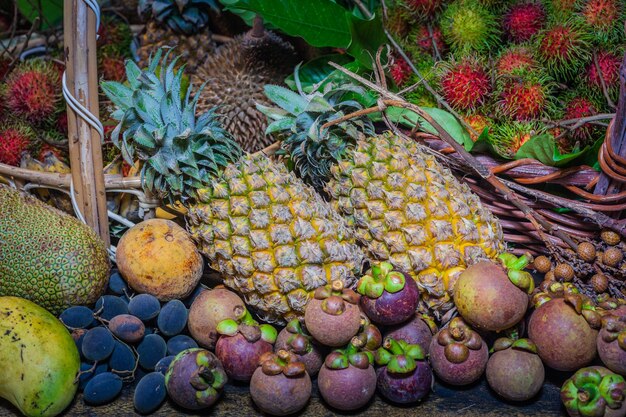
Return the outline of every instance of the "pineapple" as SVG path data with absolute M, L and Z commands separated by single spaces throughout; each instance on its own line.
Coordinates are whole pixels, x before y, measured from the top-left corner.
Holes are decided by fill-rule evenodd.
M 145 28 L 138 38 L 139 45 L 136 50 L 139 66 L 146 67 L 151 54 L 161 47 L 175 47 L 176 53 L 180 55 L 188 70 L 194 72 L 215 49 L 215 45 L 207 26 L 209 19 L 209 9 L 217 7 L 214 0 L 140 0 L 138 8 L 141 17 L 149 20 Z
M 117 108 L 111 116 L 119 122 L 112 134 L 112 140 L 121 149 L 125 159 L 131 163 L 135 157 L 144 162 L 141 173 L 144 188 L 166 201 L 181 200 L 188 208 L 187 221 L 188 229 L 212 267 L 222 273 L 226 285 L 241 293 L 248 304 L 269 322 L 284 323 L 303 314 L 305 306 L 314 289 L 340 279 L 347 286 L 352 286 L 363 262 L 363 253 L 356 243 L 352 230 L 313 189 L 305 184 L 281 164 L 274 163 L 266 155 L 242 155 L 241 149 L 219 124 L 211 111 L 194 117 L 197 98 L 191 100 L 192 89 L 181 99 L 182 71 L 175 71 L 176 59 L 169 63 L 159 50 L 144 71 L 131 61 L 127 63 L 128 86 L 115 82 L 103 82 L 101 87 Z
M 392 262 L 393 266 L 412 275 L 421 291 L 420 310 L 434 314 L 438 318 L 453 307 L 452 292 L 456 279 L 467 265 L 482 257 L 496 257 L 503 249 L 503 237 L 500 223 L 481 203 L 466 184 L 462 184 L 430 154 L 414 142 L 390 133 L 375 135 L 370 121 L 365 117 L 343 122 L 326 130 L 320 129 L 324 123 L 362 108 L 355 98 L 367 96 L 361 87 L 349 84 L 336 86 L 324 81 L 319 88 L 309 94 L 297 93 L 278 86 L 266 86 L 266 95 L 281 108 L 258 107 L 267 115 L 270 122 L 267 131 L 277 133 L 282 140 L 282 147 L 299 176 L 329 198 L 333 207 L 356 230 L 357 238 L 372 260 Z

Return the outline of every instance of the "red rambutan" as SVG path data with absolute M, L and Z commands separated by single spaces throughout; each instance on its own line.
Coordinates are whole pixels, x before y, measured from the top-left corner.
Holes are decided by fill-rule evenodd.
M 542 31 L 537 38 L 537 53 L 549 71 L 551 75 L 558 79 L 569 78 L 577 76 L 580 68 L 588 63 L 591 56 L 591 47 L 588 33 L 578 25 L 572 22 L 565 24 L 558 24 Z
M 566 106 L 564 118 L 566 120 L 573 119 L 577 119 L 590 116 L 597 114 L 597 111 L 593 103 L 588 99 L 581 97 L 574 97 Z M 599 130 L 597 126 L 587 123 L 570 132 L 569 135 L 573 140 L 580 142 L 583 146 L 591 143 L 597 135 Z
M 463 110 L 472 110 L 485 103 L 492 90 L 491 80 L 486 70 L 476 61 L 468 58 L 456 63 L 445 69 L 440 81 L 442 95 L 447 102 L 455 108 Z
M 25 125 L 17 124 L 10 124 L 0 127 L 0 163 L 16 166 L 19 166 L 22 152 L 26 151 L 35 139 L 34 133 L 31 128 Z
M 435 45 L 439 54 L 443 54 L 446 50 L 446 46 L 440 28 L 436 26 L 430 28 L 426 25 L 421 25 L 418 29 L 416 34 L 416 38 L 417 44 L 421 49 L 431 54 L 434 52 Z
M 468 133 L 473 142 L 477 141 L 479 137 L 484 131 L 487 128 L 491 129 L 493 122 L 490 118 L 479 114 L 474 114 L 463 117 L 464 121 L 475 131 L 475 133 L 470 130 Z
M 21 63 L 11 72 L 6 81 L 6 107 L 16 116 L 21 117 L 32 123 L 40 123 L 49 119 L 58 109 L 61 96 L 61 80 L 59 72 L 49 61 L 38 60 L 28 60 Z
M 622 18 L 624 10 L 623 0 L 585 0 L 580 13 L 585 23 L 591 27 L 593 35 L 601 41 L 605 41 L 623 31 L 623 20 Z
M 537 76 L 533 75 L 525 77 L 516 76 L 507 77 L 501 82 L 498 96 L 497 109 L 499 113 L 508 118 L 519 121 L 527 121 L 538 117 L 545 113 L 552 106 L 551 93 L 552 85 L 550 80 L 546 77 Z
M 596 56 L 597 66 L 595 62 L 591 62 L 587 68 L 587 83 L 593 88 L 602 91 L 602 79 L 608 89 L 619 87 L 619 70 L 622 63 L 622 57 L 606 51 L 599 51 Z
M 124 80 L 126 76 L 125 69 L 125 61 L 123 57 L 119 56 L 112 56 L 101 59 L 100 64 L 100 71 L 104 79 L 108 81 L 117 81 L 119 82 Z
M 411 77 L 412 71 L 408 63 L 401 57 L 395 57 L 390 69 L 390 73 L 396 85 L 400 86 L 407 82 L 410 77 Z
M 510 40 L 516 43 L 521 43 L 530 40 L 543 26 L 546 20 L 546 14 L 542 5 L 534 2 L 524 3 L 513 5 L 504 16 L 503 21 L 503 27 L 504 31 Z
M 64 111 L 60 113 L 59 114 L 57 118 L 56 125 L 57 130 L 64 136 L 67 136 L 68 132 L 68 120 L 67 113 L 68 112 Z
M 541 133 L 537 125 L 531 122 L 510 122 L 494 126 L 493 132 L 489 137 L 490 142 L 494 150 L 500 155 L 511 160 L 523 145 L 533 137 Z
M 405 4 L 415 13 L 419 16 L 416 17 L 424 17 L 432 15 L 442 4 L 442 0 L 405 0 Z
M 517 71 L 528 71 L 536 66 L 536 61 L 531 51 L 525 47 L 512 47 L 502 52 L 496 63 L 496 68 L 498 75 L 510 75 Z

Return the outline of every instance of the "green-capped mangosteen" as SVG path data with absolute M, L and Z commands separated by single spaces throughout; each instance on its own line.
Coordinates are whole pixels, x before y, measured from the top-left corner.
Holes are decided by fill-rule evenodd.
M 294 319 L 288 323 L 284 329 L 279 332 L 274 348 L 276 353 L 280 350 L 286 350 L 291 352 L 305 365 L 307 373 L 311 376 L 316 376 L 323 363 L 325 354 L 324 355 L 325 348 L 316 342 L 308 332 L 304 324 L 298 319 Z
M 399 340 L 403 340 L 410 344 L 418 344 L 427 355 L 428 353 L 433 336 L 438 330 L 436 323 L 430 316 L 420 313 L 414 313 L 413 317 L 407 322 L 388 328 L 384 334 L 384 338 L 389 337 Z
M 568 413 L 572 417 L 626 417 L 626 382 L 622 376 L 614 373 L 606 368 L 598 366 L 592 366 L 578 370 L 572 377 L 565 381 L 561 389 L 561 399 Z

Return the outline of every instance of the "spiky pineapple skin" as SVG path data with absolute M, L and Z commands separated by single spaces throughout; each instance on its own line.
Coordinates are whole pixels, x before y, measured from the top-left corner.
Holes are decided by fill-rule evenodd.
M 226 285 L 242 294 L 247 304 L 253 308 L 268 322 L 284 323 L 303 315 L 306 304 L 314 289 L 337 279 L 342 280 L 345 286 L 352 286 L 363 261 L 363 253 L 356 243 L 352 231 L 345 223 L 319 195 L 279 164 L 273 163 L 265 155 L 244 156 L 239 163 L 227 166 L 219 180 L 214 183 L 213 188 L 198 190 L 199 203 L 190 207 L 188 215 L 188 229 L 197 242 L 200 250 L 209 260 L 212 267 L 222 273 Z
M 494 257 L 504 249 L 501 227 L 497 220 L 480 202 L 479 198 L 471 193 L 467 185 L 463 185 L 431 155 L 424 153 L 415 143 L 390 134 L 359 141 L 332 170 L 332 177 L 327 187 L 334 208 L 348 220 L 348 224 L 355 228 L 358 240 L 366 249 L 372 259 L 390 261 L 395 267 L 413 275 L 422 293 L 419 309 L 439 316 L 453 307 L 451 292 L 458 275 L 478 258 Z

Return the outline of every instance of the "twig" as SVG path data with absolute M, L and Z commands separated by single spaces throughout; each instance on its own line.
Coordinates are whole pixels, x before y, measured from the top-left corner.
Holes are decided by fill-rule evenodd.
M 353 1 L 359 9 L 364 16 L 369 19 L 373 16 L 371 14 L 370 12 L 364 4 L 359 0 L 353 0 Z
M 434 58 L 436 62 L 441 61 L 442 57 L 438 48 L 434 33 L 430 21 L 427 25 L 427 29 L 430 37 L 431 43 L 433 47 Z
M 615 113 L 602 113 L 597 115 L 576 118 L 563 120 L 559 121 L 541 120 L 546 123 L 548 128 L 555 127 L 562 127 L 573 130 L 578 128 L 587 123 L 603 120 L 609 120 L 615 118 Z
M 487 168 L 471 154 L 459 143 L 435 120 L 426 112 L 418 106 L 405 101 L 400 97 L 352 72 L 330 61 L 329 64 L 357 81 L 378 92 L 382 96 L 388 98 L 378 101 L 385 106 L 400 107 L 413 111 L 425 120 L 436 129 L 442 139 L 455 149 L 472 168 L 476 173 L 503 195 L 504 199 L 510 202 L 518 208 L 533 225 L 539 234 L 542 240 L 549 246 L 549 239 L 543 235 L 545 230 L 560 238 L 574 249 L 577 248 L 577 244 L 572 238 L 527 205 L 508 187 Z
M 597 57 L 596 51 L 594 49 L 593 54 L 593 62 L 597 72 L 600 80 L 603 93 L 607 101 L 607 103 L 611 109 L 617 109 L 615 104 L 609 95 L 607 86 L 601 69 L 598 62 Z

